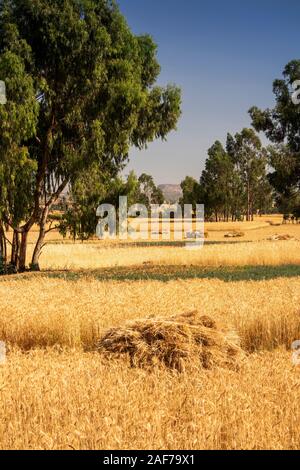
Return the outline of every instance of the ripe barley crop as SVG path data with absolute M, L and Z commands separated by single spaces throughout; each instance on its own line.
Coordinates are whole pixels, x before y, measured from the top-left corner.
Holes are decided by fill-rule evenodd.
M 227 244 L 223 243 L 207 244 L 203 250 L 190 252 L 180 247 L 154 246 L 140 246 L 128 243 L 51 244 L 45 248 L 42 259 L 43 273 L 1 277 L 0 282 L 0 339 L 7 344 L 7 362 L 0 367 L 0 449 L 281 449 L 297 449 L 300 445 L 298 426 L 300 416 L 297 391 L 300 385 L 300 368 L 292 364 L 290 347 L 293 341 L 300 339 L 300 275 L 299 242 L 294 241 Z M 131 367 L 128 358 L 110 358 L 94 350 L 101 335 L 111 328 L 123 328 L 128 321 L 148 318 L 166 318 L 196 309 L 200 315 L 206 315 L 238 333 L 245 355 L 239 370 L 191 368 L 182 374 L 155 366 L 152 371 Z

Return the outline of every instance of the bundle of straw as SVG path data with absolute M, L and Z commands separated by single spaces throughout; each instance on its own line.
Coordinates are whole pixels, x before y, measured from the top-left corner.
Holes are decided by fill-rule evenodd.
M 214 320 L 207 316 L 202 316 L 194 311 L 174 316 L 167 319 L 161 319 L 149 318 L 128 323 L 122 328 L 114 328 L 107 331 L 100 340 L 98 344 L 98 351 L 120 356 L 128 355 L 131 365 L 144 368 L 162 364 L 168 368 L 182 372 L 189 366 L 210 369 L 216 367 L 222 367 L 237 368 L 242 354 L 238 336 L 232 331 L 219 328 Z

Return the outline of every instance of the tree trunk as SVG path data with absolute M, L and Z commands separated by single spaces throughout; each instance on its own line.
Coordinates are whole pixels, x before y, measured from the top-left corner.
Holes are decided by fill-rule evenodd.
M 49 208 L 45 207 L 43 211 L 41 219 L 40 224 L 39 236 L 35 246 L 32 258 L 31 265 L 31 270 L 36 271 L 40 271 L 39 260 L 43 246 L 46 233 L 46 228 L 47 220 L 49 212 Z
M 20 246 L 19 233 L 15 230 L 14 229 L 12 242 L 11 259 L 11 265 L 16 272 L 19 270 L 19 266 Z
M 39 232 L 39 236 L 36 244 L 34 250 L 31 263 L 30 268 L 32 271 L 40 271 L 39 260 L 44 241 L 45 236 L 45 232 L 41 231 Z
M 251 192 L 250 197 L 250 205 L 251 219 L 252 223 L 254 221 L 254 217 L 253 202 L 253 196 Z
M 51 196 L 42 210 L 42 215 L 39 221 L 41 190 L 41 184 L 43 181 L 42 175 L 39 175 L 37 184 L 34 210 L 26 223 L 22 226 L 14 229 L 12 246 L 11 263 L 12 272 L 17 273 L 26 271 L 26 259 L 28 235 L 34 224 L 39 222 L 40 226 L 39 236 L 33 254 L 31 267 L 34 269 L 39 269 L 39 259 L 46 233 L 47 233 L 46 226 L 49 212 L 53 204 L 68 184 L 68 179 L 64 180 L 57 189 Z M 12 222 L 8 226 L 13 227 Z M 1 254 L 1 246 L 0 248 L 0 256 Z
M 251 215 L 251 209 L 250 205 L 251 207 L 250 194 L 250 183 L 248 179 L 247 186 L 247 221 L 248 221 L 252 220 L 250 219 Z
M 0 274 L 6 274 L 7 272 L 7 246 L 4 229 L 2 223 L 0 225 Z
M 20 252 L 19 259 L 19 267 L 18 271 L 23 272 L 26 270 L 26 259 L 27 247 L 28 231 L 26 231 L 24 230 L 21 234 Z

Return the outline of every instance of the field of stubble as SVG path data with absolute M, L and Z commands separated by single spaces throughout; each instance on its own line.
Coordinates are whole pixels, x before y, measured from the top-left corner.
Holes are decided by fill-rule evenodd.
M 249 226 L 243 225 L 245 237 L 236 243 L 226 242 L 224 232 L 229 226 L 211 224 L 209 238 L 202 251 L 187 251 L 181 246 L 117 243 L 94 242 L 85 244 L 64 242 L 52 233 L 52 242 L 43 252 L 41 273 L 0 278 L 0 340 L 5 341 L 8 349 L 6 364 L 0 366 L 0 449 L 300 449 L 299 419 L 300 366 L 293 365 L 291 358 L 291 343 L 300 338 L 300 241 L 272 242 L 265 240 L 274 233 L 289 233 L 300 240 L 300 226 L 274 227 L 260 220 Z M 221 369 L 209 371 L 198 370 L 180 374 L 160 368 L 151 372 L 130 367 L 127 360 L 110 360 L 93 351 L 95 343 L 105 329 L 124 324 L 127 320 L 143 318 L 152 315 L 165 317 L 194 309 L 236 329 L 247 354 L 238 372 Z

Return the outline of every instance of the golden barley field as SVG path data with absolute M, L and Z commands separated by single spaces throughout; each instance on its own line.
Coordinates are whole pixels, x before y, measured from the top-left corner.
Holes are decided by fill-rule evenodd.
M 0 365 L 0 449 L 231 449 L 299 449 L 300 391 L 300 367 L 292 362 L 291 344 L 300 337 L 300 225 L 272 226 L 267 216 L 252 223 L 236 224 L 245 234 L 241 239 L 228 241 L 223 234 L 233 229 L 232 224 L 206 224 L 209 235 L 202 250 L 189 250 L 172 243 L 93 242 L 75 244 L 52 232 L 50 242 L 44 249 L 41 260 L 42 272 L 0 277 L 0 340 L 7 344 L 7 361 Z M 237 370 L 218 368 L 207 370 L 196 367 L 181 374 L 159 366 L 149 370 L 131 366 L 127 357 L 108 357 L 94 350 L 96 342 L 107 329 L 124 325 L 128 321 L 148 317 L 165 318 L 195 309 L 238 333 L 245 354 Z M 292 240 L 274 241 L 267 240 L 275 234 L 290 234 Z

